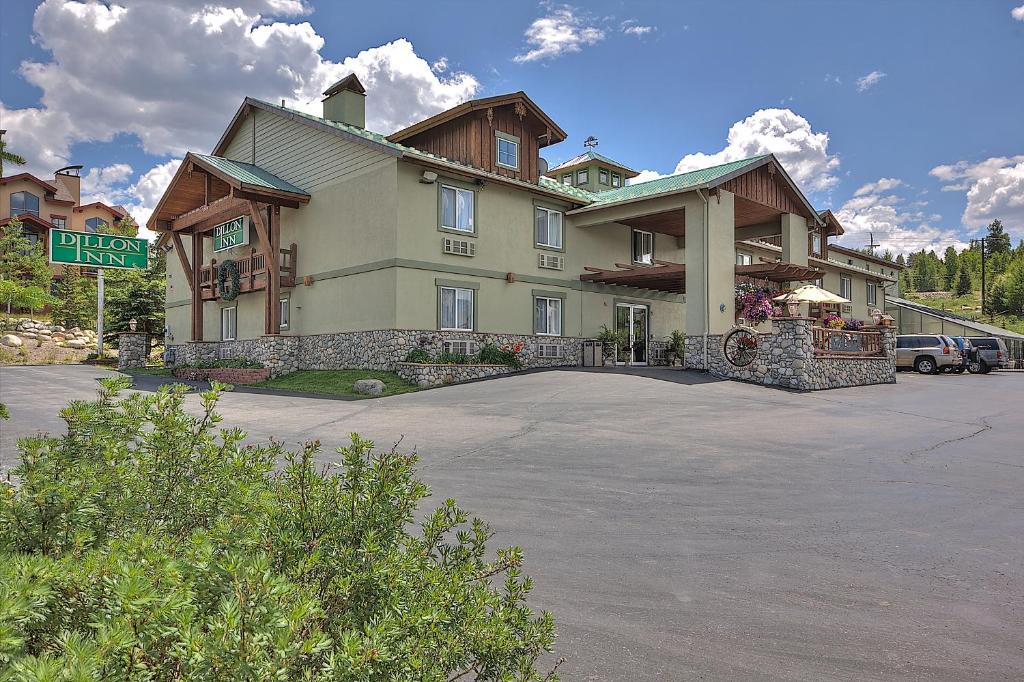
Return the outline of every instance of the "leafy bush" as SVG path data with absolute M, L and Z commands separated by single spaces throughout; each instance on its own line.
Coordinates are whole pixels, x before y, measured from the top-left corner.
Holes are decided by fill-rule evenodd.
M 468 364 L 470 361 L 470 357 L 465 354 L 456 352 L 444 351 L 438 356 L 437 363 L 440 364 Z
M 413 515 L 430 490 L 414 476 L 415 456 L 374 450 L 372 444 L 353 435 L 350 446 L 339 449 L 341 463 L 317 467 L 318 441 L 290 453 L 278 442 L 244 446 L 245 433 L 224 427 L 215 411 L 220 386 L 201 394 L 202 415 L 193 416 L 183 410 L 184 386 L 120 396 L 131 380 L 105 379 L 96 402 L 73 401 L 61 414 L 69 429 L 63 437 L 33 436 L 19 442 L 20 463 L 12 472 L 19 485 L 0 483 L 0 666 L 2 679 L 207 680 L 355 680 L 540 679 L 536 659 L 554 643 L 551 615 L 536 616 L 523 604 L 533 582 L 521 574 L 522 553 L 515 547 L 488 554 L 489 529 L 448 500 L 415 527 Z
M 493 344 L 489 343 L 481 346 L 476 355 L 476 361 L 482 364 L 504 365 L 517 369 L 521 369 L 523 365 L 518 353 L 511 347 L 499 347 Z
M 405 359 L 405 362 L 413 363 L 428 364 L 434 361 L 431 355 L 425 348 L 418 347 L 409 351 Z

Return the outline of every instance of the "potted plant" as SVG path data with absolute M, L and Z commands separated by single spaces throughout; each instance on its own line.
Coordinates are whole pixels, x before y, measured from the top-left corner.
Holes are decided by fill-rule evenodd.
M 611 330 L 606 325 L 602 325 L 602 328 L 596 337 L 598 341 L 602 343 L 602 359 L 604 365 L 614 365 L 618 352 L 622 350 L 628 365 L 631 358 L 630 336 L 627 330 Z
M 685 335 L 679 330 L 674 330 L 671 334 L 668 340 L 668 346 L 666 350 L 667 359 L 670 366 L 674 366 L 677 359 L 682 363 L 685 356 Z

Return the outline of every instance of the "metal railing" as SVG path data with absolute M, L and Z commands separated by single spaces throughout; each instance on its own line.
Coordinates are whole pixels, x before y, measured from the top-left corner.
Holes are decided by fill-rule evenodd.
M 856 356 L 867 357 L 883 355 L 881 335 L 878 331 L 853 331 L 832 329 L 823 327 L 812 327 L 813 347 L 816 354 L 827 355 Z

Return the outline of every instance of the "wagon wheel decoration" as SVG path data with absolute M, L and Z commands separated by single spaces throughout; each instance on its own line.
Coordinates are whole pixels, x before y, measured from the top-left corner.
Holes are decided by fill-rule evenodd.
M 742 367 L 750 365 L 756 358 L 759 344 L 756 334 L 748 330 L 740 328 L 733 331 L 726 336 L 723 344 L 725 357 L 733 366 Z

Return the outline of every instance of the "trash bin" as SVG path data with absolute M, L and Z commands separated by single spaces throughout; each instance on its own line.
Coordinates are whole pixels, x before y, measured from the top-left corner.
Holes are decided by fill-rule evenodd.
M 596 367 L 603 366 L 603 343 L 593 340 L 587 340 L 583 342 L 583 367 Z

